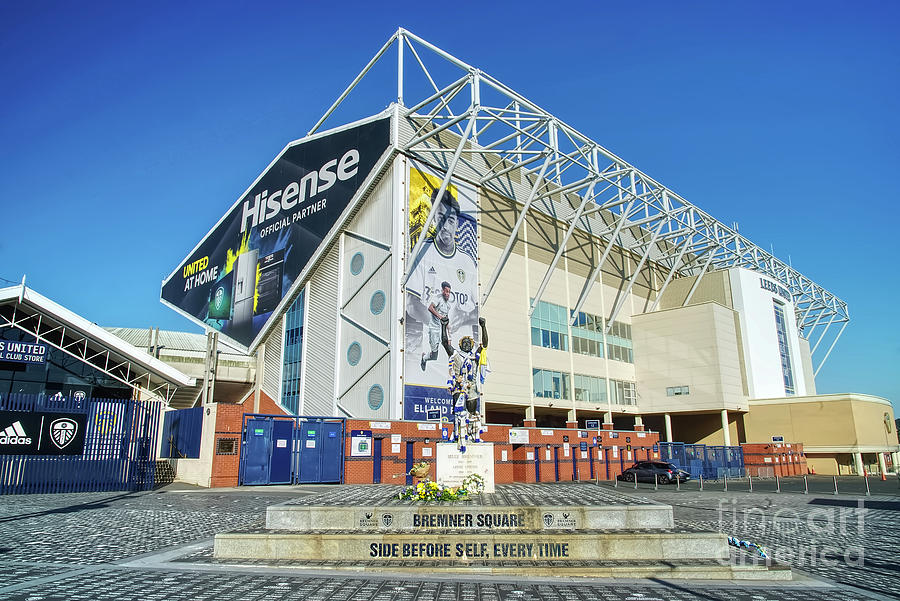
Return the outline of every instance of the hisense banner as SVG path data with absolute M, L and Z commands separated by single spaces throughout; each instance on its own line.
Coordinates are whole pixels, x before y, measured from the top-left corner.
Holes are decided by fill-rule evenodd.
M 203 326 L 211 327 L 240 344 L 249 347 L 383 154 L 390 144 L 390 118 L 384 118 L 289 146 L 208 234 L 178 268 L 162 284 L 161 299 L 191 317 Z

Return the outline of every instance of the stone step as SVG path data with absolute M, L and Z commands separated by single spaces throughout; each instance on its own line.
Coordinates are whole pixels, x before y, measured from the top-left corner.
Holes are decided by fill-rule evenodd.
M 443 574 L 490 575 L 544 577 L 627 578 L 651 578 L 674 579 L 792 581 L 792 573 L 789 566 L 778 564 L 728 562 L 724 560 L 668 560 L 664 562 L 641 560 L 618 561 L 576 560 L 558 561 L 512 560 L 494 561 L 474 560 L 468 561 L 400 560 L 396 561 L 378 560 L 310 560 L 299 562 L 295 560 L 257 560 L 245 561 L 223 558 L 215 562 L 219 564 L 286 569 L 315 570 L 330 570 L 347 573 L 370 572 L 404 574 L 432 574 L 438 571 Z
M 426 532 L 440 530 L 465 530 L 478 529 L 488 531 L 519 532 L 529 530 L 559 529 L 578 530 L 656 529 L 673 527 L 672 507 L 667 505 L 634 504 L 626 505 L 558 506 L 519 506 L 443 504 L 433 505 L 395 505 L 366 507 L 330 506 L 314 506 L 289 503 L 267 507 L 266 527 L 271 530 L 356 530 L 362 532 Z
M 492 564 L 510 560 L 528 560 L 545 562 L 549 565 L 572 560 L 728 560 L 729 552 L 726 537 L 722 533 L 668 529 L 655 531 L 559 530 L 527 530 L 514 533 L 496 531 L 466 530 L 459 531 L 362 533 L 355 531 L 315 530 L 296 531 L 278 530 L 250 530 L 219 534 L 215 538 L 214 554 L 216 558 L 278 559 L 341 561 L 385 560 L 390 562 L 422 559 L 440 563 L 476 560 Z

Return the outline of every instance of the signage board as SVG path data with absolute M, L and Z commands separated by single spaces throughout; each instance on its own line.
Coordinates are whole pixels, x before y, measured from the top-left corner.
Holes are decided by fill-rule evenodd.
M 772 441 L 775 442 L 784 442 L 784 437 L 782 436 L 772 436 Z
M 4 411 L 0 411 L 0 455 L 82 455 L 84 451 L 85 433 L 87 418 L 85 414 Z
M 372 430 L 351 430 L 351 457 L 368 457 L 372 456 Z
M 252 345 L 299 276 L 390 145 L 390 118 L 382 118 L 290 144 L 247 190 L 179 266 L 162 283 L 161 300 L 204 327 L 216 330 L 245 348 Z
M 529 444 L 529 430 L 525 429 L 510 429 L 508 432 L 508 440 L 510 444 Z
M 35 343 L 4 340 L 0 340 L 0 361 L 4 361 L 22 363 L 27 363 L 44 364 L 47 353 L 47 345 L 40 343 Z
M 593 429 L 600 429 L 600 420 L 586 420 L 585 423 L 585 427 L 590 430 Z

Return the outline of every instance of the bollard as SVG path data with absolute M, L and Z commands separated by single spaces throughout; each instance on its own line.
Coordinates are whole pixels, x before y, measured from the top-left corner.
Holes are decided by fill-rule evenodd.
M 680 491 L 680 473 L 678 474 L 676 474 L 676 490 L 679 491 Z
M 703 489 L 703 480 L 702 473 L 699 477 L 699 490 L 702 491 Z
M 636 491 L 638 487 L 638 483 L 637 474 L 635 474 L 633 475 L 634 479 L 634 488 Z
M 834 487 L 834 491 L 833 493 L 834 495 L 838 495 L 838 487 L 837 483 L 836 476 L 833 476 Z
M 750 492 L 754 491 L 753 490 L 752 478 L 752 474 L 749 474 L 748 472 L 749 491 Z
M 864 472 L 864 476 L 866 491 L 866 496 L 870 496 L 870 492 L 868 480 L 868 474 Z
M 807 475 L 804 475 L 804 494 L 808 494 L 808 484 Z
M 780 485 L 780 480 L 778 475 L 776 473 L 775 477 L 776 483 L 776 493 L 780 493 L 781 492 Z
M 614 488 L 617 488 L 618 486 L 618 476 L 615 476 L 614 479 Z
M 724 490 L 724 492 L 727 492 L 728 489 L 727 484 L 727 474 L 723 474 Z
M 658 474 L 654 474 L 654 478 L 655 482 L 654 486 L 654 490 L 658 490 Z

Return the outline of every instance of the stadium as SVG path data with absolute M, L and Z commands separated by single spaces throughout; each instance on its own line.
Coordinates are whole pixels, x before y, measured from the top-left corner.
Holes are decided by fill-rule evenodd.
M 432 454 L 421 454 L 441 435 L 413 434 L 404 424 L 427 424 L 450 417 L 446 362 L 435 311 L 448 316 L 452 342 L 479 335 L 478 318 L 485 318 L 490 337 L 484 407 L 490 430 L 514 430 L 546 433 L 569 454 L 568 432 L 614 433 L 655 434 L 645 440 L 731 448 L 756 444 L 758 455 L 795 447 L 810 471 L 822 474 L 886 473 L 896 467 L 898 446 L 890 401 L 861 393 L 817 394 L 815 379 L 850 321 L 849 308 L 839 297 L 655 179 L 493 77 L 400 28 L 303 138 L 287 145 L 162 283 L 161 301 L 210 333 L 207 340 L 187 344 L 203 365 L 181 405 L 208 409 L 191 470 L 209 477 L 196 480 L 207 485 L 236 482 L 238 463 L 216 457 L 246 435 L 249 415 L 313 416 L 323 422 L 337 418 L 362 432 L 415 438 L 416 447 L 377 450 L 399 466 Z M 351 122 L 335 123 L 357 87 L 387 63 L 394 78 L 384 86 L 387 108 Z M 215 389 L 217 346 L 224 343 L 242 369 L 230 388 Z M 112 331 L 139 347 L 147 332 Z M 171 347 L 167 364 L 183 369 Z

